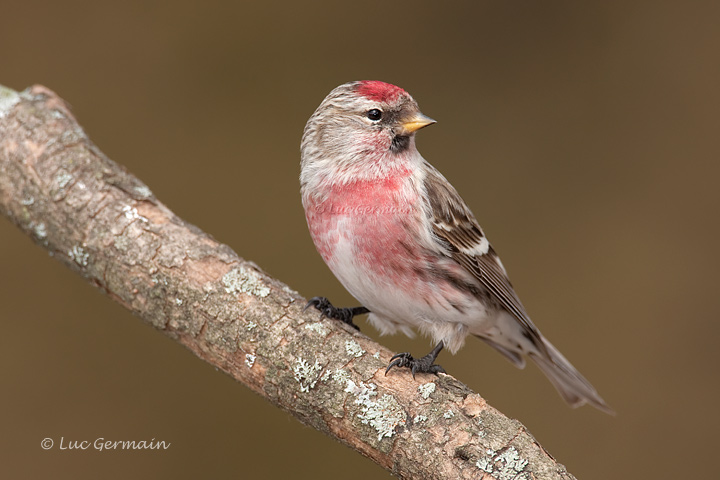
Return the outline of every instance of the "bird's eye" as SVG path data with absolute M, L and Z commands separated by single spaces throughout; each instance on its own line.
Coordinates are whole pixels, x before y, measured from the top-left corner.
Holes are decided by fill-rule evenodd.
M 381 119 L 382 117 L 382 112 L 378 109 L 372 109 L 367 112 L 367 118 L 368 118 L 373 121 L 377 121 Z

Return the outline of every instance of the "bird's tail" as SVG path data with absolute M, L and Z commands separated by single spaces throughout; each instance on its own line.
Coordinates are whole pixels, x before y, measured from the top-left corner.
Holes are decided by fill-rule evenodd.
M 587 403 L 604 412 L 614 415 L 614 411 L 599 395 L 595 389 L 549 341 L 541 336 L 545 346 L 546 355 L 540 351 L 528 353 L 529 358 L 535 362 L 555 387 L 564 400 L 572 407 L 578 407 Z

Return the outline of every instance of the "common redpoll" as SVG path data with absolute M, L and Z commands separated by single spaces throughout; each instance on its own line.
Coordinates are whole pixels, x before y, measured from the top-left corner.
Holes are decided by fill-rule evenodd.
M 414 328 L 432 338 L 437 346 L 427 355 L 416 360 L 408 353 L 395 354 L 387 368 L 408 367 L 413 374 L 445 372 L 442 367 L 433 362 L 444 347 L 454 353 L 462 347 L 468 334 L 478 337 L 501 353 L 519 368 L 524 368 L 526 355 L 537 364 L 569 404 L 574 407 L 587 403 L 607 412 L 613 412 L 592 386 L 535 327 L 513 289 L 503 266 L 472 213 L 450 183 L 420 155 L 415 144 L 415 131 L 436 122 L 421 113 L 415 100 L 403 89 L 380 81 L 357 81 L 338 86 L 327 96 L 307 122 L 301 144 L 301 193 L 307 221 L 315 246 L 331 270 L 344 286 L 363 306 L 352 308 L 335 308 L 325 297 L 315 297 L 309 302 L 327 316 L 353 325 L 354 315 L 369 313 L 368 320 L 384 335 L 399 330 L 412 337 Z

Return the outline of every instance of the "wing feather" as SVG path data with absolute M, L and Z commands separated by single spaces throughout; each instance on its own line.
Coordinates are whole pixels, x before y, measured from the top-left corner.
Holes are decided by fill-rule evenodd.
M 465 203 L 449 182 L 432 165 L 426 164 L 428 168 L 424 182 L 427 193 L 429 214 L 434 234 L 443 246 L 447 255 L 455 260 L 479 282 L 500 304 L 519 321 L 530 340 L 544 350 L 544 346 L 538 330 L 530 319 L 512 286 L 505 270 L 474 216 Z

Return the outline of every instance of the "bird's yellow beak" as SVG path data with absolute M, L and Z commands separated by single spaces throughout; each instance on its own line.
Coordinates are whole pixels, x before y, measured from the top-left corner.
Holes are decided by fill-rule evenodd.
M 435 120 L 419 112 L 412 117 L 405 120 L 400 123 L 401 130 L 400 135 L 408 135 L 426 126 L 436 123 Z

